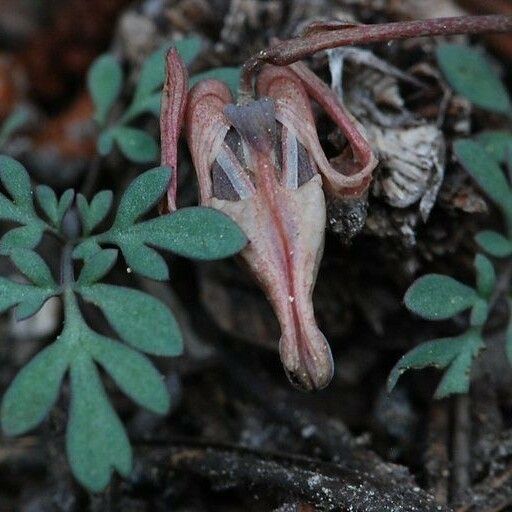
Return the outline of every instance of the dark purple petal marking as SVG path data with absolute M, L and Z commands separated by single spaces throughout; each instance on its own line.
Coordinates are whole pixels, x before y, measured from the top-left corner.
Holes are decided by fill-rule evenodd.
M 275 106 L 273 100 L 269 98 L 262 98 L 245 105 L 240 105 L 228 104 L 224 109 L 224 113 L 226 117 L 244 140 L 252 147 L 259 152 L 270 154 L 274 149 L 276 138 Z
M 252 196 L 254 192 L 254 188 L 248 176 L 245 172 L 236 156 L 228 145 L 224 143 L 220 151 L 212 168 L 212 175 L 214 190 L 214 196 L 220 199 L 225 199 L 234 200 L 245 199 Z

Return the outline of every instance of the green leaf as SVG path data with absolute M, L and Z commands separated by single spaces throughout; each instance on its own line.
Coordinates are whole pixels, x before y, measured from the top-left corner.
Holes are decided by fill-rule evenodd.
M 161 89 L 165 79 L 165 57 L 170 47 L 174 44 L 185 63 L 190 63 L 198 54 L 201 48 L 201 39 L 197 37 L 189 37 L 173 43 L 169 43 L 163 46 L 152 53 L 145 59 L 135 91 L 133 103 L 136 103 L 154 93 L 156 89 Z
M 199 82 L 206 79 L 216 79 L 225 83 L 230 89 L 235 99 L 238 95 L 238 91 L 240 83 L 241 73 L 241 67 L 219 67 L 193 75 L 190 80 L 190 87 L 192 87 Z
M 94 196 L 90 204 L 88 203 L 86 198 L 81 194 L 77 194 L 77 202 L 78 210 L 82 224 L 83 235 L 88 235 L 99 223 L 104 221 L 112 205 L 113 196 L 111 190 L 103 190 Z
M 36 189 L 36 197 L 40 206 L 52 224 L 57 228 L 59 228 L 65 213 L 69 210 L 74 198 L 74 191 L 71 189 L 66 190 L 58 201 L 54 190 L 45 185 L 39 185 Z
M 470 375 L 472 363 L 475 358 L 484 346 L 481 336 L 475 334 L 475 337 L 467 340 L 464 349 L 451 363 L 448 369 L 445 373 L 435 392 L 434 397 L 438 399 L 444 398 L 453 394 L 463 394 L 468 393 L 470 385 Z
M 473 327 L 480 327 L 484 326 L 487 321 L 488 316 L 489 312 L 489 305 L 487 300 L 479 298 L 472 307 L 470 315 L 470 325 Z
M 56 288 L 57 285 L 52 275 L 50 270 L 44 260 L 34 251 L 26 249 L 15 249 L 10 252 L 10 258 L 19 270 L 34 284 L 42 288 Z
M 120 94 L 123 80 L 123 74 L 120 65 L 113 56 L 106 54 L 97 58 L 93 63 L 88 72 L 87 81 L 87 85 L 95 107 L 95 119 L 101 125 L 105 125 L 109 111 Z
M 10 200 L 4 195 L 0 192 L 0 220 L 6 220 L 18 222 L 23 223 L 26 218 L 26 215 Z
M 57 225 L 60 226 L 61 223 L 64 216 L 70 208 L 74 198 L 75 194 L 74 189 L 67 189 L 62 195 L 59 201 L 58 208 L 58 221 Z
M 475 238 L 480 247 L 493 256 L 498 257 L 505 257 L 512 254 L 512 242 L 501 234 L 494 231 L 487 230 L 478 233 Z
M 152 137 L 147 133 L 139 129 L 123 126 L 118 126 L 113 133 L 115 139 L 123 155 L 130 160 L 137 163 L 145 163 L 157 161 L 158 156 L 158 147 L 153 137 Z
M 168 280 L 169 274 L 167 264 L 161 255 L 153 249 L 143 244 L 131 243 L 121 243 L 119 245 L 128 266 L 135 272 L 142 276 L 157 280 Z
M 27 284 L 16 283 L 5 278 L 0 277 L 0 314 L 14 306 L 19 305 L 23 306 L 22 310 L 28 311 L 32 310 L 32 315 L 36 312 L 48 298 L 55 294 L 55 288 L 42 288 Z M 28 314 L 18 314 L 19 320 L 32 316 Z M 41 304 L 34 312 L 32 304 Z
M 169 250 L 184 256 L 200 259 L 219 259 L 238 253 L 247 243 L 247 239 L 239 227 L 226 215 L 214 209 L 201 207 L 183 208 L 174 213 L 134 224 L 137 220 L 154 206 L 165 193 L 170 177 L 170 170 L 164 166 L 145 172 L 132 182 L 123 195 L 113 224 L 110 230 L 95 237 L 94 251 L 102 243 L 113 243 L 121 249 L 129 267 L 138 273 L 147 277 L 160 280 L 168 278 L 168 270 L 165 261 L 151 246 Z M 80 245 L 74 252 L 74 258 L 84 251 L 84 246 Z M 82 202 L 79 198 L 79 209 L 84 210 Z
M 9 157 L 0 155 L 0 180 L 11 197 L 11 199 L 0 193 L 0 220 L 12 221 L 24 225 L 10 231 L 4 235 L 0 241 L 0 254 L 7 254 L 13 247 L 24 247 L 31 248 L 36 246 L 39 242 L 45 229 L 53 229 L 37 217 L 33 202 L 30 179 L 26 170 L 19 162 Z
M 71 365 L 71 402 L 66 439 L 67 454 L 73 473 L 79 482 L 91 491 L 96 492 L 102 491 L 108 484 L 114 469 L 124 476 L 128 476 L 132 468 L 132 452 L 126 433 L 118 417 L 109 402 L 95 366 L 89 357 L 83 353 L 74 359 Z
M 4 146 L 8 139 L 20 128 L 28 121 L 29 117 L 28 109 L 21 107 L 17 107 L 7 118 L 4 122 L 0 129 L 0 147 Z
M 133 103 L 139 102 L 153 93 L 156 89 L 160 89 L 164 83 L 165 75 L 165 56 L 169 46 L 163 46 L 149 55 L 145 60 L 142 66 L 140 74 L 134 94 Z
M 481 254 L 477 254 L 475 258 L 475 266 L 477 273 L 477 289 L 480 295 L 484 298 L 489 298 L 493 292 L 496 281 L 496 276 L 493 264 L 488 258 Z
M 508 153 L 512 151 L 512 133 L 508 131 L 491 130 L 479 133 L 475 138 L 477 142 L 481 144 L 485 148 L 488 153 L 492 155 L 495 160 L 502 164 L 506 163 L 508 159 Z
M 140 113 L 147 112 L 151 113 L 157 117 L 161 116 L 160 115 L 161 107 L 161 91 L 145 98 L 142 102 L 138 104 L 139 111 Z
M 36 247 L 39 243 L 43 234 L 43 226 L 37 223 L 33 223 L 28 225 L 12 229 L 5 234 L 0 240 L 0 254 L 5 255 L 10 253 L 13 249 L 22 248 L 30 249 Z
M 222 259 L 238 253 L 247 244 L 247 239 L 241 230 L 229 217 L 214 209 L 201 207 L 183 208 L 169 215 L 165 215 L 136 224 L 132 224 L 144 211 L 145 202 L 141 201 L 140 183 L 129 189 L 123 198 L 114 224 L 109 231 L 96 237 L 98 243 L 112 243 L 118 245 L 129 266 L 136 272 L 149 278 L 161 280 L 168 277 L 167 265 L 161 256 L 148 246 L 153 246 L 171 251 L 183 256 L 204 260 Z M 162 180 L 156 187 L 144 187 L 149 195 L 145 200 L 151 205 L 159 199 L 167 181 Z M 137 197 L 139 201 L 129 199 L 133 196 Z
M 88 238 L 76 246 L 74 250 L 72 255 L 74 259 L 79 259 L 86 260 L 90 258 L 98 252 L 102 251 L 101 247 L 94 238 Z
M 404 355 L 393 368 L 388 379 L 388 391 L 394 389 L 401 375 L 406 371 L 412 369 L 422 369 L 428 367 L 434 367 L 439 369 L 443 369 L 447 367 L 461 351 L 465 341 L 465 337 L 449 337 L 429 341 L 422 343 Z
M 57 197 L 53 189 L 45 185 L 38 185 L 35 191 L 37 200 L 41 208 L 44 212 L 53 225 L 57 225 L 59 216 L 58 213 L 58 202 Z
M 35 427 L 43 420 L 56 401 L 64 375 L 68 366 L 68 352 L 62 344 L 55 343 L 44 349 L 38 354 L 19 372 L 2 399 L 0 414 L 3 431 L 8 435 L 13 436 L 23 434 Z
M 457 140 L 454 145 L 454 151 L 457 158 L 466 171 L 473 177 L 478 184 L 493 201 L 504 209 L 508 209 L 511 207 L 512 197 L 510 189 L 504 174 L 499 165 L 485 150 L 480 144 L 471 140 Z
M 29 175 L 23 166 L 15 160 L 9 157 L 0 155 L 0 180 L 12 199 L 0 193 L 0 220 L 12 221 L 24 225 L 9 231 L 0 239 L 0 254 L 7 254 L 12 248 L 19 247 L 31 248 L 36 246 L 39 242 L 45 229 L 51 229 L 47 224 L 38 218 L 33 204 L 32 193 Z
M 82 230 L 84 231 L 84 235 L 88 234 L 85 229 L 85 225 L 89 215 L 89 204 L 86 198 L 82 193 L 78 193 L 76 202 L 79 215 L 82 225 Z
M 150 113 L 156 116 L 160 116 L 161 96 L 161 90 L 165 80 L 165 56 L 172 43 L 170 43 L 153 52 L 144 62 L 138 82 L 132 103 L 121 119 L 120 124 L 124 125 L 143 113 Z M 174 43 L 185 63 L 190 63 L 199 53 L 201 46 L 201 40 L 196 37 L 190 37 Z
M 27 298 L 16 307 L 15 312 L 15 317 L 16 321 L 21 321 L 26 319 L 36 314 L 43 306 L 46 301 L 51 295 L 55 295 L 55 293 L 51 293 L 49 296 L 41 295 L 38 296 L 36 295 Z
M 468 391 L 470 377 L 469 373 L 472 361 L 483 347 L 483 342 L 479 330 L 471 329 L 460 336 L 429 341 L 418 346 L 403 356 L 392 370 L 388 379 L 388 390 L 391 391 L 395 386 L 400 376 L 406 371 L 412 369 L 420 369 L 428 367 L 435 367 L 441 369 L 448 368 L 435 393 L 435 398 L 442 398 L 454 393 L 464 393 Z
M 184 38 L 178 41 L 173 42 L 174 47 L 177 49 L 183 61 L 188 65 L 197 57 L 200 52 L 202 44 L 201 38 L 193 36 Z
M 140 217 L 149 211 L 156 204 L 166 191 L 170 178 L 170 170 L 166 167 L 158 167 L 145 172 L 132 181 L 125 191 L 121 199 L 113 225 L 116 228 L 125 227 L 131 225 Z
M 158 92 L 134 102 L 124 114 L 121 119 L 122 123 L 120 124 L 125 124 L 127 123 L 136 117 L 144 113 L 149 113 L 154 115 L 158 117 L 160 115 L 161 101 L 161 91 Z
M 219 211 L 212 208 L 198 207 L 180 208 L 172 214 L 148 221 L 142 229 L 147 229 L 150 236 L 149 243 L 186 257 L 202 260 L 212 260 L 225 258 L 234 255 L 244 248 L 247 243 L 247 238 L 243 232 L 231 218 Z
M 126 230 L 112 230 L 106 234 L 106 239 L 114 244 L 127 239 L 142 244 L 147 244 L 171 251 L 182 256 L 204 260 L 214 260 L 231 256 L 239 252 L 247 243 L 247 239 L 237 224 L 220 211 L 211 208 L 199 207 L 182 208 L 171 214 L 158 217 L 138 224 Z
M 80 217 L 82 223 L 83 233 L 86 237 L 92 231 L 105 219 L 111 208 L 113 200 L 113 195 L 111 191 L 105 190 L 97 193 L 93 198 L 90 205 L 82 194 L 77 194 L 77 205 Z
M 0 313 L 3 313 L 12 307 L 18 304 L 27 298 L 29 298 L 35 294 L 40 289 L 32 285 L 16 282 L 0 276 Z
M 114 144 L 114 129 L 108 129 L 102 132 L 101 132 L 98 138 L 97 143 L 97 152 L 102 156 L 107 156 L 112 151 Z
M 0 180 L 12 198 L 17 208 L 31 215 L 35 215 L 32 197 L 32 193 L 30 179 L 28 173 L 21 163 L 7 156 L 0 155 Z M 18 216 L 14 218 L 7 216 L 5 220 L 18 220 Z
M 108 190 L 104 190 L 97 193 L 93 198 L 90 205 L 89 217 L 88 222 L 93 230 L 99 223 L 103 221 L 109 212 L 111 208 L 113 200 L 113 195 L 112 191 Z
M 450 277 L 437 274 L 428 274 L 415 281 L 407 291 L 404 299 L 406 307 L 411 311 L 424 318 L 431 320 L 443 320 L 451 317 L 469 308 L 475 303 L 477 296 L 476 291 Z
M 104 284 L 95 284 L 88 286 L 78 286 L 77 290 L 83 298 L 100 308 L 113 328 L 122 339 L 135 348 L 154 355 L 175 356 L 182 353 L 182 337 L 174 317 L 165 305 L 153 297 L 137 290 Z
M 139 405 L 158 414 L 164 414 L 168 411 L 170 403 L 168 394 L 163 378 L 157 371 L 147 357 L 120 343 L 98 335 L 90 344 L 90 352 L 93 357 L 111 376 L 121 390 Z
M 493 68 L 482 53 L 468 46 L 453 44 L 443 44 L 438 46 L 436 53 L 438 63 L 448 82 L 456 92 L 464 96 L 474 104 L 484 109 L 494 112 L 505 114 L 510 114 L 512 109 L 510 98 L 505 87 Z
M 117 260 L 118 252 L 116 249 L 106 249 L 96 253 L 86 260 L 77 282 L 80 285 L 91 284 L 102 279 L 105 275 L 109 273 Z

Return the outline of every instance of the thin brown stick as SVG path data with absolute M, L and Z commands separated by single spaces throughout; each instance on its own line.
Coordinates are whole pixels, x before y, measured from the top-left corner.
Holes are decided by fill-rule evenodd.
M 452 479 L 452 501 L 458 501 L 466 490 L 469 489 L 471 483 L 470 479 L 471 443 L 470 438 L 471 434 L 470 399 L 469 395 L 465 394 L 454 397 L 454 426 L 452 456 L 452 464 L 453 468 Z
M 319 51 L 349 45 L 356 45 L 427 36 L 466 34 L 501 33 L 512 31 L 512 16 L 500 15 L 489 15 L 485 16 L 468 16 L 388 23 L 382 24 L 349 26 L 334 30 L 330 26 L 321 32 L 317 30 L 309 35 L 286 40 L 251 57 L 244 65 L 242 71 L 242 90 L 246 92 L 251 90 L 252 78 L 263 63 L 269 63 L 280 66 L 284 66 L 305 58 Z
M 443 504 L 448 504 L 448 478 L 450 474 L 450 459 L 448 451 L 449 441 L 449 425 L 448 404 L 444 401 L 436 401 L 431 405 L 428 417 L 426 448 L 424 455 L 424 464 L 428 490 L 435 498 L 438 503 Z

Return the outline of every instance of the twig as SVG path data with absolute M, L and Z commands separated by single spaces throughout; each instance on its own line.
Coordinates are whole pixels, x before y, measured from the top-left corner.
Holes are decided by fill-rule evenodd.
M 425 466 L 428 489 L 434 496 L 439 503 L 446 504 L 448 501 L 448 496 L 449 458 L 448 450 L 449 436 L 449 416 L 446 402 L 436 402 L 431 405 L 429 416 L 427 435 L 427 447 L 424 454 Z
M 470 476 L 469 467 L 471 460 L 470 451 L 471 443 L 470 439 L 471 433 L 470 398 L 468 394 L 454 396 L 454 428 L 452 458 L 452 491 L 451 493 L 452 501 L 458 500 L 463 493 L 470 487 Z
M 251 90 L 253 76 L 265 62 L 280 66 L 284 66 L 305 58 L 319 51 L 344 46 L 365 44 L 426 36 L 465 34 L 497 33 L 512 31 L 512 16 L 498 15 L 470 16 L 399 22 L 370 25 L 363 25 L 347 26 L 333 30 L 316 31 L 303 37 L 292 38 L 260 52 L 248 60 L 244 65 L 242 71 L 242 90 L 247 92 Z

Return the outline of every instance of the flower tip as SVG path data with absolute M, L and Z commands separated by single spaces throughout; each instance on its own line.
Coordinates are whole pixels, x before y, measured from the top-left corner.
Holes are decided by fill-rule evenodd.
M 181 68 L 182 67 L 186 68 L 186 66 L 179 52 L 175 46 L 171 46 L 167 52 L 166 57 L 166 61 L 168 68 L 172 69 L 175 65 L 179 64 Z
M 284 336 L 280 340 L 280 349 L 281 357 L 286 375 L 293 386 L 303 391 L 313 392 L 323 389 L 329 385 L 334 375 L 334 364 L 330 348 L 323 334 L 317 328 L 316 331 L 308 340 L 300 340 L 305 342 L 305 346 L 299 347 L 296 340 L 291 340 Z

